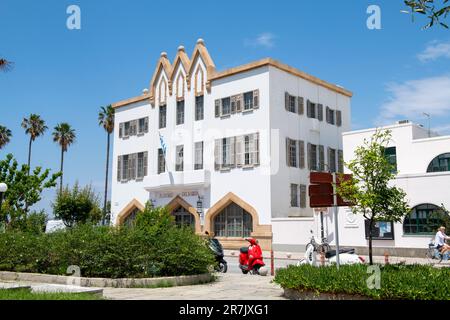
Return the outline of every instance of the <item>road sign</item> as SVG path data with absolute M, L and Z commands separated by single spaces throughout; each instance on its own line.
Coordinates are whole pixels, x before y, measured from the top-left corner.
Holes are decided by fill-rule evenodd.
M 310 175 L 310 183 L 312 184 L 331 183 L 329 184 L 333 183 L 333 176 L 331 173 L 323 172 L 311 172 Z
M 333 194 L 333 186 L 329 183 L 325 184 L 314 184 L 309 186 L 309 193 L 310 195 L 329 194 L 327 195 Z
M 320 194 L 318 195 L 310 195 L 310 206 L 311 208 L 322 207 L 330 207 L 334 205 L 334 198 L 333 194 Z

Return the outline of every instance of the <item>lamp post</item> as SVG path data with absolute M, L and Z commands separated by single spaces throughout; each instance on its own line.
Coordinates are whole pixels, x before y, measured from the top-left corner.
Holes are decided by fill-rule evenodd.
M 200 217 L 200 221 L 201 225 L 204 225 L 204 220 L 203 207 L 203 203 L 202 198 L 199 194 L 197 204 L 197 211 Z

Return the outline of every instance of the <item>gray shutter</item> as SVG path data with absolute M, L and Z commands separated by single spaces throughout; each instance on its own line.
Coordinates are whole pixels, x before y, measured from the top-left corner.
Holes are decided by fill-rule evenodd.
M 236 96 L 232 96 L 230 100 L 231 108 L 231 112 L 232 114 L 236 113 Z
M 254 109 L 258 109 L 259 107 L 259 89 L 253 91 L 253 107 Z
M 300 207 L 302 208 L 306 208 L 306 201 L 307 197 L 306 193 L 307 191 L 306 185 L 301 184 L 300 187 Z
M 243 98 L 243 94 L 240 94 L 236 96 L 236 112 L 241 112 L 242 110 Z
M 119 125 L 119 138 L 122 138 L 123 136 L 124 125 L 125 124 L 121 123 Z
M 311 118 L 311 102 L 308 98 L 307 103 L 307 117 L 310 118 Z
M 297 113 L 298 109 L 298 98 L 296 95 L 294 98 L 294 111 L 292 112 Z
M 122 162 L 122 156 L 118 156 L 117 167 L 117 181 L 121 182 L 121 178 Z
M 221 165 L 221 156 L 220 158 L 221 152 L 221 139 L 216 139 L 215 142 L 214 153 L 215 163 L 214 161 L 215 166 L 215 170 L 219 170 Z
M 220 99 L 216 99 L 215 102 L 215 117 L 220 117 L 220 105 L 221 101 Z
M 340 110 L 336 110 L 336 124 L 338 127 L 342 126 L 342 112 Z
M 312 170 L 313 166 L 312 161 L 312 152 L 311 143 L 308 143 L 307 146 L 307 151 L 308 165 L 308 169 L 311 170 Z
M 318 104 L 317 106 L 318 110 L 318 119 L 319 121 L 323 121 L 323 106 L 322 104 Z
M 303 115 L 304 113 L 304 98 L 302 97 L 297 97 L 297 103 L 298 101 L 297 110 L 298 114 Z
M 285 139 L 286 147 L 286 164 L 289 168 L 290 166 L 290 159 L 289 152 L 290 154 L 289 149 L 289 140 L 291 139 L 287 138 Z
M 326 110 L 326 115 L 325 113 L 326 117 L 326 121 L 327 123 L 331 123 L 330 120 L 330 109 L 327 105 Z
M 239 136 L 237 137 L 236 138 L 236 150 L 235 148 L 236 156 L 236 165 L 237 167 L 241 167 L 242 166 L 244 161 L 243 162 L 244 146 L 244 136 Z
M 328 167 L 328 169 L 331 173 L 332 169 L 331 171 L 332 167 L 331 160 L 332 159 L 331 155 L 332 151 L 330 147 L 328 147 L 327 150 Z
M 128 180 L 132 180 L 136 178 L 136 155 L 138 154 L 130 154 L 129 157 L 129 167 Z
M 339 173 L 343 173 L 344 171 L 344 165 L 343 154 L 343 150 L 338 150 L 338 171 Z
M 235 149 L 235 143 L 236 137 L 231 137 L 229 138 L 228 138 L 230 145 L 230 167 L 234 168 L 236 166 Z
M 305 168 L 305 145 L 304 141 L 300 140 L 299 143 L 299 168 Z
M 289 93 L 287 92 L 285 92 L 285 110 L 287 110 L 288 112 L 289 108 Z
M 149 122 L 149 118 L 147 117 L 146 116 L 144 123 L 145 123 L 144 126 L 145 126 L 144 128 L 144 132 L 147 133 L 148 133 Z
M 148 151 L 144 152 L 143 162 L 144 162 L 143 164 L 144 168 L 143 172 L 144 176 L 147 176 L 148 170 L 148 152 L 146 152 Z
M 323 145 L 319 145 L 319 169 L 320 171 L 324 171 L 325 166 L 325 162 L 324 147 Z
M 254 165 L 259 165 L 260 163 L 260 157 L 259 142 L 260 138 L 259 137 L 259 132 L 258 132 L 253 135 L 254 157 L 253 162 Z

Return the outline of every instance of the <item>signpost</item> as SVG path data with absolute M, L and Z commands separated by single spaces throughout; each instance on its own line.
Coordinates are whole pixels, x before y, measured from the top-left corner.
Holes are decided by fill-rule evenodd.
M 334 209 L 335 228 L 336 250 L 336 255 L 337 269 L 340 265 L 339 254 L 338 219 L 338 206 L 349 206 L 351 203 L 344 201 L 337 193 L 334 189 L 333 182 L 338 186 L 343 182 L 349 180 L 353 177 L 349 174 L 338 175 L 326 172 L 310 172 L 310 184 L 309 189 L 310 207 L 315 209 L 315 211 L 320 211 L 321 229 L 322 242 L 324 238 L 323 221 L 323 217 L 324 207 L 333 207 Z

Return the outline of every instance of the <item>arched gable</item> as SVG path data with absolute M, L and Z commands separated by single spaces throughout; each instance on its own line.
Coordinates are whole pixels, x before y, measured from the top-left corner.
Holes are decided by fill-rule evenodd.
M 170 76 L 172 73 L 172 67 L 169 61 L 165 52 L 162 52 L 159 60 L 158 61 L 157 66 L 151 80 L 150 85 L 150 99 L 154 104 L 156 93 L 156 89 L 157 85 L 160 81 L 163 74 L 167 82 L 166 84 L 167 86 L 166 88 L 170 87 Z
M 200 217 L 196 209 L 185 200 L 181 197 L 178 195 L 172 199 L 166 206 L 167 209 L 171 212 L 172 212 L 180 207 L 182 207 L 185 209 L 194 216 L 195 220 L 195 230 L 197 233 L 201 233 L 201 230 Z
M 194 69 L 196 66 L 199 59 L 204 66 L 206 70 L 206 74 L 207 78 L 206 83 L 206 89 L 210 92 L 210 81 L 215 71 L 215 66 L 213 61 L 210 56 L 208 51 L 206 48 L 202 39 L 199 39 L 194 49 L 193 55 L 192 55 L 190 67 L 188 73 L 188 90 L 190 90 L 190 85 L 192 82 L 192 78 L 194 75 Z
M 122 225 L 127 217 L 136 209 L 140 211 L 144 211 L 145 207 L 143 204 L 136 199 L 133 199 L 123 208 L 121 212 L 117 215 L 115 224 L 118 225 Z

